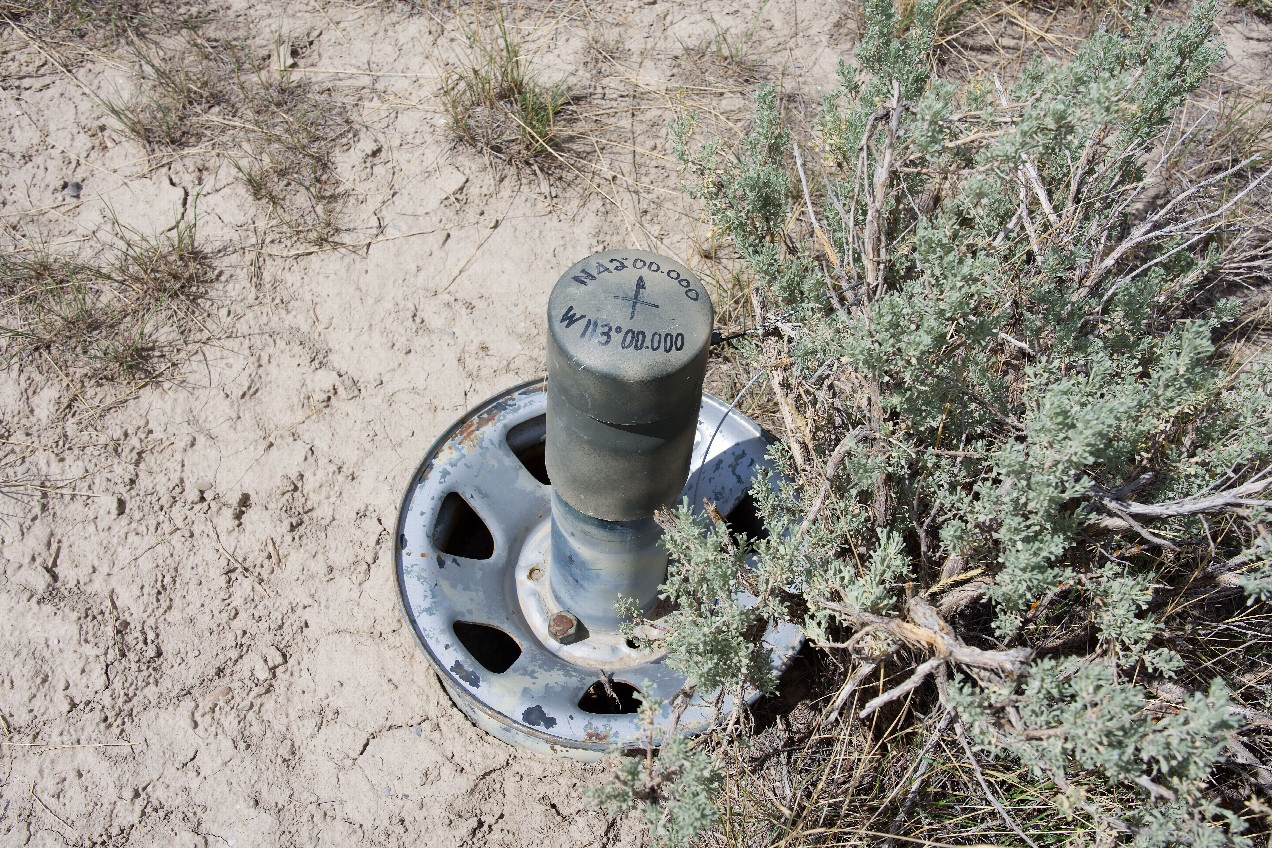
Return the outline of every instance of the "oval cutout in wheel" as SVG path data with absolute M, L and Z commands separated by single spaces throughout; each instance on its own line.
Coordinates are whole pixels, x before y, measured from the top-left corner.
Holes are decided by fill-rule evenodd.
M 507 444 L 522 465 L 543 485 L 551 485 L 546 466 L 546 415 L 540 415 L 522 422 L 509 429 L 506 435 Z
M 641 703 L 639 690 L 629 683 L 622 681 L 612 681 L 607 689 L 599 679 L 584 694 L 578 703 L 579 709 L 587 713 L 605 715 L 637 713 Z
M 483 519 L 458 492 L 449 492 L 439 507 L 432 535 L 433 543 L 440 552 L 454 556 L 477 560 L 491 559 L 494 552 L 494 541 L 491 532 Z
M 462 621 L 457 621 L 451 627 L 460 642 L 478 664 L 488 671 L 498 674 L 507 671 L 521 655 L 522 649 L 515 639 L 501 629 L 488 625 Z

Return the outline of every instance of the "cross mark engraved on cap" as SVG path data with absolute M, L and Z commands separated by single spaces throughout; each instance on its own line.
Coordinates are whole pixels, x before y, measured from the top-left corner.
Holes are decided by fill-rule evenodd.
M 638 276 L 634 294 L 631 298 L 619 295 L 614 296 L 614 299 L 630 302 L 632 305 L 629 320 L 634 320 L 636 316 L 636 310 L 638 306 L 643 305 L 658 309 L 659 305 L 655 303 L 641 299 L 641 292 L 646 289 L 646 284 L 642 276 Z

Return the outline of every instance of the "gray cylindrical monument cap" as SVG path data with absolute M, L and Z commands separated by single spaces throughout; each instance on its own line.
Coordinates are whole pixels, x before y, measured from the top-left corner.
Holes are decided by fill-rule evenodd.
M 621 249 L 598 253 L 572 266 L 558 281 L 549 298 L 547 468 L 555 491 L 572 507 L 599 520 L 628 521 L 649 517 L 660 506 L 671 504 L 682 489 L 687 475 L 710 344 L 714 314 L 708 292 L 695 275 L 679 262 L 645 250 Z
M 646 424 L 676 415 L 689 406 L 698 409 L 713 323 L 713 309 L 705 286 L 682 264 L 650 251 L 617 249 L 598 253 L 572 266 L 558 281 L 549 297 L 549 379 L 560 397 L 588 416 L 604 423 L 626 425 Z

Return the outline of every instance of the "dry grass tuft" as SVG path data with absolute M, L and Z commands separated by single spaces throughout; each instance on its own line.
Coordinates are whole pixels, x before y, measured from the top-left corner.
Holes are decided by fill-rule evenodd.
M 206 49 L 176 50 L 159 54 L 134 41 L 131 49 L 138 63 L 138 87 L 133 97 L 124 103 L 107 102 L 107 108 L 122 128 L 151 152 L 193 147 L 216 138 L 219 128 L 212 116 L 233 112 L 236 99 L 235 82 L 238 75 L 235 52 L 215 49 L 220 45 L 208 44 Z
M 1265 19 L 1272 19 L 1272 1 L 1268 0 L 1234 0 L 1235 4 L 1251 11 Z
M 755 39 L 761 16 L 768 3 L 765 3 L 745 31 L 740 34 L 729 33 L 712 15 L 708 17 L 713 31 L 709 40 L 698 48 L 686 51 L 694 67 L 706 77 L 727 80 L 738 84 L 753 85 L 765 78 L 766 70 L 759 54 Z
M 560 124 L 577 95 L 563 80 L 548 84 L 531 72 L 519 42 L 510 31 L 501 11 L 496 10 L 493 22 L 483 29 L 480 15 L 465 33 L 469 48 L 460 68 L 443 75 L 441 94 L 451 129 L 458 139 L 509 161 L 527 163 L 549 156 L 566 142 L 566 136 Z
M 63 379 L 77 385 L 123 380 L 142 380 L 162 376 L 187 345 L 198 325 L 199 303 L 218 277 L 207 254 L 197 245 L 195 221 L 180 220 L 166 233 L 150 238 L 116 224 L 113 239 L 89 261 L 76 254 L 65 254 L 43 242 L 12 233 L 13 247 L 0 256 L 0 360 L 8 367 L 43 369 L 50 365 Z
M 78 48 L 110 45 L 122 39 L 164 33 L 197 25 L 209 16 L 207 7 L 178 0 L 0 0 L 0 20 L 20 28 L 29 35 L 48 41 Z
M 188 29 L 176 44 L 160 50 L 134 41 L 131 46 L 137 62 L 139 85 L 130 99 L 105 105 L 120 127 L 153 154 L 203 148 L 224 155 L 240 175 L 252 198 L 265 202 L 288 231 L 313 242 L 324 243 L 336 234 L 346 192 L 335 173 L 332 158 L 353 134 L 354 120 L 332 91 L 292 72 L 306 48 L 280 38 L 269 51 L 255 49 L 246 37 L 231 29 L 219 37 Z

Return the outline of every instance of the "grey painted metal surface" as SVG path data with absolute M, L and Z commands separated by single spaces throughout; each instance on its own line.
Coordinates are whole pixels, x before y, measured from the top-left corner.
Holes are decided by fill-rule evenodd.
M 574 622 L 592 638 L 616 638 L 621 620 L 615 608 L 619 598 L 630 598 L 647 618 L 658 604 L 658 588 L 666 579 L 667 558 L 654 512 L 673 503 L 687 479 L 713 320 L 711 300 L 694 275 L 678 262 L 648 251 L 621 249 L 593 254 L 562 274 L 549 297 L 546 465 L 553 481 L 549 603 Z
M 609 521 L 594 518 L 575 509 L 554 491 L 551 504 L 550 586 L 551 598 L 561 610 L 575 616 L 592 637 L 617 638 L 621 620 L 615 608 L 619 597 L 634 599 L 646 618 L 650 617 L 658 604 L 658 588 L 667 578 L 667 553 L 661 542 L 662 530 L 651 517 L 628 521 Z M 552 411 L 548 409 L 548 431 L 552 428 Z M 694 430 L 691 426 L 688 437 L 691 444 Z
M 639 747 L 642 728 L 626 706 L 597 697 L 600 669 L 612 677 L 613 685 L 668 699 L 683 685 L 683 676 L 666 666 L 662 654 L 636 651 L 614 636 L 558 640 L 549 633 L 556 602 L 546 589 L 550 564 L 552 487 L 540 482 L 531 471 L 542 437 L 547 409 L 546 385 L 540 380 L 512 388 L 473 409 L 441 437 L 426 454 L 404 498 L 397 530 L 395 566 L 404 617 L 457 705 L 477 724 L 506 742 L 586 760 L 598 758 L 610 747 Z M 747 494 L 756 470 L 766 464 L 767 437 L 756 424 L 710 395 L 700 395 L 688 478 L 682 493 L 698 506 L 705 497 L 727 516 Z M 765 632 L 776 672 L 783 670 L 803 639 L 795 627 L 783 624 Z M 688 708 L 680 723 L 685 733 L 699 732 L 710 721 L 712 693 L 704 693 Z M 458 499 L 471 508 L 477 519 L 466 518 Z
M 547 308 L 549 419 L 546 463 L 556 492 L 576 510 L 596 518 L 619 522 L 644 519 L 676 497 L 687 473 L 692 437 L 709 349 L 714 315 L 708 293 L 696 276 L 680 263 L 649 251 L 621 249 L 602 252 L 576 263 L 560 277 L 551 294 Z

